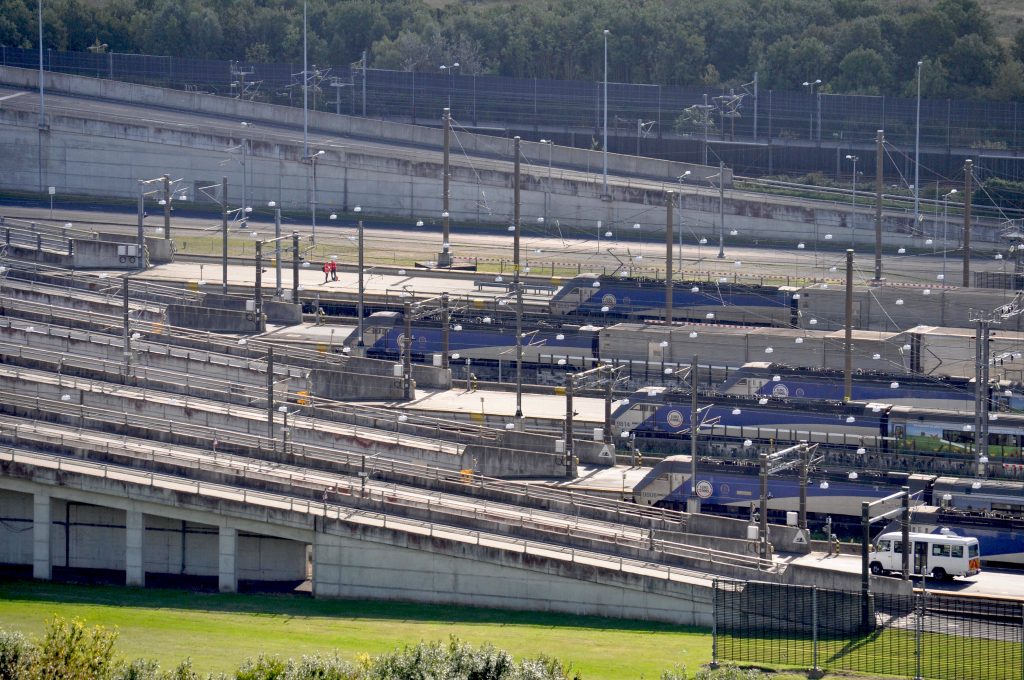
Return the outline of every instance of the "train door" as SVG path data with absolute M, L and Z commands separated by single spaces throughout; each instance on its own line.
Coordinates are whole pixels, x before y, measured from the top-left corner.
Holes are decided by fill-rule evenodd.
M 928 563 L 929 543 L 922 541 L 913 541 L 913 573 L 917 574 L 926 573 L 928 570 Z

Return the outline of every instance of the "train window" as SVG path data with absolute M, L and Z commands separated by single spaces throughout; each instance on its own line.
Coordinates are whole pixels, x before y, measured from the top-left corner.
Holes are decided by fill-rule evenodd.
M 963 558 L 963 545 L 953 545 L 951 555 L 954 558 Z
M 932 544 L 932 555 L 935 556 L 946 557 L 950 557 L 951 551 L 951 546 L 947 544 Z

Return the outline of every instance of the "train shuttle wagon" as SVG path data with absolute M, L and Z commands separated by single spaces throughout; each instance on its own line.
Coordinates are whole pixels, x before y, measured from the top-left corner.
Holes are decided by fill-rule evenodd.
M 909 538 L 912 548 L 910 564 L 912 574 L 925 574 L 937 579 L 958 576 L 973 576 L 981 572 L 980 563 L 981 559 L 978 538 L 964 537 L 949 533 L 920 533 L 910 532 Z M 902 532 L 887 532 L 878 537 L 869 554 L 869 563 L 872 574 L 879 575 L 902 570 L 903 543 Z

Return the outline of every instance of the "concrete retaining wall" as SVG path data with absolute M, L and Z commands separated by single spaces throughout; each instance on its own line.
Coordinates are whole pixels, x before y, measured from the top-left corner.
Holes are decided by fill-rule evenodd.
M 126 510 L 221 527 L 240 534 L 237 553 L 243 565 L 252 548 L 243 541 L 245 530 L 314 545 L 313 592 L 317 597 L 353 597 L 490 606 L 665 621 L 683 625 L 711 625 L 711 592 L 706 581 L 679 577 L 669 580 L 535 554 L 522 554 L 521 549 L 408 533 L 399 529 L 364 524 L 333 517 L 325 521 L 298 511 L 250 506 L 227 499 L 202 498 L 189 493 L 141 486 L 106 478 L 92 478 L 65 472 L 58 486 L 55 471 L 33 469 L 16 464 L 0 470 L 0 489 L 50 495 L 62 502 L 70 501 L 115 509 L 123 515 Z M 224 544 L 221 540 L 220 577 L 225 578 Z
M 486 546 L 468 546 L 441 538 L 394 534 L 389 540 L 365 540 L 377 531 L 363 529 L 352 531 L 330 525 L 330 534 L 318 534 L 314 546 L 314 596 L 417 601 L 522 610 L 563 612 L 578 615 L 594 615 L 668 622 L 683 625 L 711 626 L 712 608 L 709 588 L 691 583 L 669 582 L 579 563 L 551 560 Z
M 223 166 L 226 148 L 238 144 L 242 134 L 227 134 L 218 129 L 189 128 L 139 120 L 86 120 L 73 113 L 50 113 L 48 130 L 40 131 L 35 113 L 0 110 L 0 155 L 8 160 L 0 188 L 44 192 L 46 186 L 58 186 L 61 192 L 134 198 L 138 179 L 169 173 L 199 185 L 214 183 L 225 174 L 230 178 L 229 199 L 242 184 L 240 163 Z M 641 224 L 639 235 L 660 239 L 663 232 L 664 187 L 682 190 L 682 214 L 693 241 L 717 236 L 719 205 L 718 192 L 678 186 L 676 177 L 689 168 L 699 178 L 717 173 L 717 169 L 609 154 L 609 167 L 663 180 L 663 187 L 650 189 L 611 179 L 606 200 L 599 173 L 587 178 L 562 177 L 548 181 L 547 171 L 538 163 L 526 167 L 522 183 L 522 214 L 529 220 L 547 214 L 552 236 L 558 232 L 556 222 L 594 233 L 600 220 L 603 229 L 623 230 L 634 223 Z M 435 162 L 328 146 L 318 164 L 317 203 L 346 211 L 359 204 L 365 213 L 407 218 L 411 221 L 442 213 L 442 170 L 440 152 Z M 802 203 L 792 200 L 736 194 L 724 200 L 725 229 L 744 242 L 767 241 L 792 244 L 824 237 L 822 225 L 831 225 L 836 239 L 852 233 L 858 243 L 874 243 L 874 214 L 868 205 L 852 213 L 846 205 Z M 301 110 L 53 73 L 54 90 L 164 106 L 230 118 L 301 127 Z M 299 145 L 253 139 L 248 160 L 250 203 L 258 205 L 274 199 L 281 207 L 306 209 L 311 199 L 311 173 Z M 513 208 L 511 170 L 482 170 L 457 157 L 451 171 L 450 212 L 455 222 L 505 223 Z M 311 111 L 310 126 L 333 135 L 370 139 L 383 137 L 410 148 L 440 148 L 440 130 Z M 910 215 L 885 215 L 882 235 L 887 245 L 926 248 L 925 240 L 939 228 L 927 217 L 919 229 Z M 460 134 L 459 141 L 468 151 L 510 160 L 511 140 Z M 0 67 L 0 80 L 33 88 L 34 71 Z M 560 148 L 559 152 L 569 164 L 599 168 L 593 152 Z M 999 225 L 976 224 L 973 241 L 983 247 L 999 243 Z M 544 158 L 548 149 L 526 143 L 522 153 L 535 159 Z M 433 233 L 440 217 L 430 220 Z
M 249 334 L 262 332 L 264 328 L 264 319 L 257 319 L 255 314 L 250 312 L 184 305 L 168 305 L 166 309 L 167 320 L 170 325 L 194 330 L 224 333 L 232 333 Z

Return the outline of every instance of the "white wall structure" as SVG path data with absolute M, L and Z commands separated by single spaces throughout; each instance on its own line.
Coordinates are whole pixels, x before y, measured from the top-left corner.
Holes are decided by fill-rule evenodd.
M 218 97 L 53 73 L 46 82 L 51 93 L 121 101 L 139 107 L 137 116 L 115 118 L 83 108 L 48 107 L 48 128 L 40 131 L 36 110 L 0 107 L 0 157 L 6 159 L 0 189 L 45 193 L 49 185 L 63 193 L 132 199 L 137 195 L 137 180 L 167 175 L 186 180 L 193 200 L 204 200 L 194 187 L 220 183 L 222 175 L 229 178 L 229 207 L 240 207 L 243 182 L 240 153 L 227 151 L 248 138 L 246 165 L 249 205 L 264 206 L 272 199 L 285 209 L 307 209 L 313 201 L 312 165 L 302 162 L 303 147 L 293 130 L 301 129 L 301 110 Z M 558 235 L 560 228 L 571 227 L 587 233 L 656 237 L 664 232 L 664 190 L 680 191 L 679 229 L 689 244 L 703 236 L 714 242 L 719 229 L 718 169 L 610 153 L 609 172 L 637 173 L 631 177 L 609 176 L 609 200 L 604 200 L 597 152 L 559 147 L 551 152 L 561 167 L 548 179 L 547 145 L 525 141 L 521 150 L 525 158 L 521 215 L 533 234 Z M 318 112 L 310 112 L 311 147 L 326 152 L 317 161 L 316 200 L 324 229 L 328 212 L 361 206 L 364 213 L 424 223 L 424 242 L 437 240 L 442 208 L 441 130 Z M 850 232 L 859 244 L 874 244 L 874 212 L 871 205 L 861 205 L 854 211 L 844 202 L 804 201 L 728 190 L 724 193 L 725 241 L 791 244 L 832 235 L 844 244 Z M 507 225 L 512 217 L 512 140 L 462 132 L 453 143 L 450 210 L 457 237 L 459 221 Z M 928 215 L 920 225 L 905 213 L 886 213 L 882 230 L 886 246 L 926 247 L 925 241 L 941 230 L 941 215 Z M 0 82 L 30 90 L 36 86 L 36 71 L 1 67 Z M 999 243 L 999 226 L 976 220 L 972 240 L 983 249 Z M 209 118 L 177 120 L 173 111 L 196 112 Z M 676 178 L 688 170 L 692 174 L 682 186 Z M 731 171 L 726 168 L 726 187 L 732 187 Z M 546 224 L 538 225 L 535 219 L 547 214 Z M 242 129 L 242 121 L 256 122 Z

